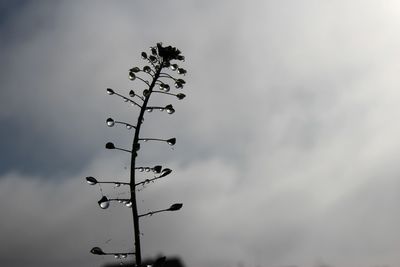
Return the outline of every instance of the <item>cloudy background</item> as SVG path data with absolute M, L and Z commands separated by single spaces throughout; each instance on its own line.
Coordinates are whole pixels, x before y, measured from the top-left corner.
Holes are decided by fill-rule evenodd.
M 146 258 L 161 254 L 181 257 L 186 265 L 192 267 L 275 266 L 316 266 L 327 264 L 340 267 L 361 266 L 400 266 L 400 222 L 400 90 L 400 3 L 396 0 L 305 0 L 255 1 L 0 1 L 0 8 L 0 121 L 1 125 L 0 192 L 0 265 L 9 267 L 98 266 L 111 259 L 89 255 L 90 247 L 100 246 L 105 250 L 123 250 L 132 248 L 131 217 L 128 209 L 117 206 L 101 211 L 96 204 L 101 195 L 98 187 L 89 187 L 83 177 L 93 176 L 103 179 L 127 180 L 129 159 L 125 154 L 103 149 L 106 141 L 114 141 L 119 147 L 130 147 L 132 133 L 120 127 L 106 128 L 104 121 L 109 116 L 134 123 L 138 110 L 104 93 L 107 86 L 123 92 L 144 89 L 142 84 L 128 80 L 127 70 L 136 65 L 143 66 L 139 53 L 159 41 L 179 47 L 186 57 L 183 66 L 188 70 L 185 101 L 154 95 L 153 104 L 173 104 L 177 112 L 172 116 L 162 113 L 147 114 L 143 134 L 152 137 L 178 137 L 174 150 L 161 143 L 143 143 L 139 161 L 146 165 L 160 163 L 173 169 L 174 174 L 139 192 L 141 211 L 162 208 L 174 202 L 184 202 L 184 209 L 176 213 L 169 213 L 143 219 L 143 253 Z M 112 196 L 125 191 L 103 186 L 104 194 Z

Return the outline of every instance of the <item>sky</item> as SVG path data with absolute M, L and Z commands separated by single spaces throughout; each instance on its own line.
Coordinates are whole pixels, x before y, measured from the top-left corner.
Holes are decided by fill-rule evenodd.
M 0 212 L 0 265 L 10 267 L 99 266 L 114 259 L 90 255 L 89 250 L 96 245 L 110 251 L 133 249 L 131 212 L 127 208 L 114 205 L 103 211 L 96 205 L 101 196 L 100 188 L 87 185 L 84 177 L 93 176 L 101 180 L 128 181 L 129 155 L 119 151 L 105 151 L 104 144 L 110 140 L 120 147 L 130 147 L 134 132 L 118 127 L 108 128 L 104 121 L 109 117 L 135 123 L 139 110 L 106 93 L 106 87 L 126 94 L 132 89 L 140 93 L 144 85 L 128 79 L 128 69 L 146 64 L 139 55 L 158 42 L 179 47 L 186 59 L 181 66 L 187 69 L 184 101 L 160 95 L 151 100 L 154 105 L 173 104 L 176 111 L 173 115 L 157 112 L 146 114 L 141 136 L 163 138 L 177 137 L 175 148 L 156 142 L 142 144 L 138 161 L 145 166 L 160 164 L 173 170 L 172 174 L 138 192 L 140 212 L 168 207 L 171 203 L 182 202 L 185 206 L 178 212 L 161 214 L 141 220 L 143 257 L 179 256 L 188 267 L 214 267 L 319 266 L 354 267 L 399 266 L 400 184 L 400 105 L 400 3 L 395 0 L 295 0 L 206 1 L 4 1 L 0 2 L 0 124 Z M 103 193 L 110 197 L 127 195 L 122 188 L 102 186 Z

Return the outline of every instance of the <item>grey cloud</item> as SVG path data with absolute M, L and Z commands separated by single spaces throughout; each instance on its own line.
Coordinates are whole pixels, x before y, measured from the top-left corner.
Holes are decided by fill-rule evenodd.
M 397 209 L 398 191 L 398 103 L 398 6 L 397 2 L 351 1 L 265 1 L 202 3 L 171 1 L 154 5 L 146 3 L 85 1 L 77 3 L 63 1 L 27 3 L 12 15 L 1 28 L 3 55 L 0 119 L 2 124 L 1 194 L 1 209 L 8 212 L 0 234 L 9 242 L 2 247 L 1 264 L 20 267 L 28 262 L 33 266 L 86 266 L 105 262 L 87 253 L 93 244 L 125 249 L 131 245 L 131 235 L 120 229 L 130 229 L 130 219 L 122 208 L 103 212 L 96 207 L 98 191 L 83 184 L 82 178 L 88 175 L 105 178 L 127 178 L 127 155 L 103 151 L 103 144 L 110 139 L 122 147 L 129 146 L 131 141 L 128 132 L 119 128 L 106 129 L 104 122 L 108 116 L 128 121 L 135 120 L 135 110 L 116 99 L 105 95 L 105 88 L 112 87 L 123 92 L 130 88 L 140 93 L 142 86 L 127 80 L 127 69 L 140 63 L 140 52 L 158 41 L 178 46 L 186 56 L 185 66 L 188 70 L 185 102 L 170 100 L 177 110 L 174 116 L 154 113 L 146 117 L 143 134 L 147 136 L 178 137 L 175 151 L 160 144 L 142 144 L 140 163 L 161 163 L 174 169 L 174 175 L 140 192 L 144 209 L 162 206 L 180 200 L 186 205 L 182 212 L 155 217 L 145 221 L 143 243 L 145 257 L 157 254 L 181 255 L 188 266 L 234 266 L 243 261 L 245 265 L 276 266 L 288 265 L 311 266 L 323 262 L 338 266 L 365 266 L 398 263 Z M 157 98 L 154 104 L 164 103 L 165 99 Z M 19 257 L 21 250 L 28 251 Z

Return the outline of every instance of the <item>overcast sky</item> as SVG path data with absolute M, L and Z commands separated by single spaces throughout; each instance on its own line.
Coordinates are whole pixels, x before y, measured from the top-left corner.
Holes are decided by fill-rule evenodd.
M 84 182 L 85 176 L 94 176 L 101 180 L 128 180 L 129 155 L 104 149 L 104 144 L 110 140 L 120 147 L 130 147 L 133 132 L 119 127 L 109 128 L 104 124 L 107 117 L 136 123 L 137 109 L 105 93 L 107 86 L 126 94 L 131 88 L 138 92 L 144 89 L 142 84 L 128 80 L 128 68 L 144 65 L 139 54 L 160 41 L 178 47 L 187 58 L 182 66 L 188 70 L 184 92 L 187 96 L 183 101 L 155 95 L 152 104 L 173 104 L 177 112 L 172 115 L 154 112 L 146 114 L 143 136 L 164 138 L 177 137 L 175 149 L 160 143 L 143 143 L 138 163 L 150 166 L 159 163 L 174 170 L 173 174 L 139 192 L 139 209 L 143 212 L 168 206 L 175 202 L 184 202 L 184 208 L 180 212 L 163 214 L 142 220 L 143 256 L 150 257 L 161 254 L 181 257 L 188 267 L 287 266 L 311 267 L 326 264 L 339 267 L 399 266 L 400 262 L 400 137 L 400 2 L 396 0 L 335 0 L 168 1 L 0 1 L 0 121 L 1 125 L 0 184 L 0 265 L 9 267 L 98 266 L 112 259 L 92 255 L 88 252 L 94 245 L 110 251 L 132 249 L 131 212 L 117 205 L 102 211 L 96 204 L 101 195 L 98 187 L 91 187 Z M 105 195 L 113 197 L 124 190 L 103 186 Z

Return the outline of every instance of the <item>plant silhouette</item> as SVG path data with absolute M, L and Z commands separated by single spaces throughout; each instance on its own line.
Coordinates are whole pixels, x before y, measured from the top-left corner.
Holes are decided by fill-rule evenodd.
M 165 262 L 161 262 L 162 261 L 164 257 L 160 257 L 157 259 L 161 259 L 159 262 L 164 265 L 160 265 L 166 267 L 184 267 L 184 265 L 180 258 L 176 257 L 165 259 Z M 158 260 L 146 259 L 148 260 L 143 260 L 142 263 L 143 266 L 153 265 L 153 267 L 157 267 L 155 262 Z M 102 267 L 120 267 L 120 264 L 116 263 L 112 263 L 114 264 L 107 264 Z
M 130 198 L 111 198 L 104 195 L 101 189 L 102 197 L 98 202 L 100 208 L 105 209 L 110 207 L 111 202 L 117 202 L 124 205 L 132 210 L 134 245 L 134 249 L 122 252 L 105 252 L 99 247 L 93 247 L 90 251 L 92 254 L 105 256 L 110 255 L 118 259 L 124 259 L 134 255 L 135 259 L 135 266 L 148 266 L 150 263 L 143 264 L 141 255 L 140 228 L 139 218 L 167 211 L 176 211 L 182 209 L 183 203 L 174 203 L 169 207 L 141 214 L 138 213 L 138 207 L 136 193 L 139 187 L 156 181 L 170 174 L 172 170 L 168 168 L 164 168 L 160 165 L 152 166 L 136 166 L 136 162 L 142 141 L 164 142 L 172 146 L 176 144 L 176 138 L 167 138 L 169 139 L 141 137 L 140 133 L 141 127 L 144 122 L 144 117 L 146 112 L 159 111 L 164 111 L 168 114 L 172 114 L 176 111 L 171 103 L 164 106 L 149 106 L 150 97 L 155 93 L 182 100 L 186 95 L 180 92 L 171 92 L 171 88 L 170 83 L 173 83 L 174 90 L 180 90 L 185 86 L 185 81 L 181 78 L 176 78 L 176 75 L 185 75 L 187 71 L 175 62 L 184 61 L 184 57 L 176 47 L 168 46 L 163 46 L 162 43 L 157 43 L 156 46 L 150 48 L 150 53 L 142 52 L 141 55 L 148 65 L 143 66 L 142 68 L 134 67 L 129 70 L 129 79 L 133 81 L 139 81 L 145 85 L 145 88 L 141 94 L 136 94 L 132 89 L 128 93 L 128 97 L 110 88 L 106 89 L 107 94 L 111 96 L 116 96 L 136 107 L 139 108 L 136 125 L 110 118 L 106 118 L 106 125 L 110 127 L 121 125 L 129 130 L 134 128 L 134 134 L 131 149 L 122 148 L 117 146 L 112 142 L 106 143 L 105 148 L 111 150 L 117 150 L 129 153 L 131 158 L 130 167 L 130 181 L 99 181 L 94 177 L 90 176 L 86 178 L 87 183 L 91 185 L 112 184 L 116 187 L 129 186 Z M 137 182 L 136 172 L 153 173 L 154 176 Z M 154 267 L 168 265 L 165 257 L 160 257 L 152 263 Z

